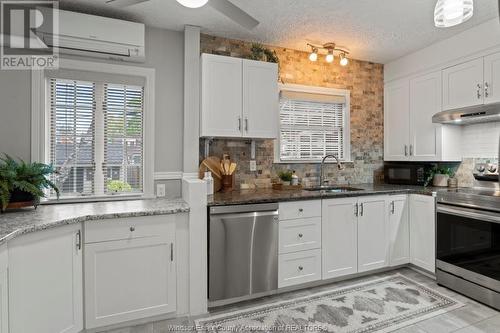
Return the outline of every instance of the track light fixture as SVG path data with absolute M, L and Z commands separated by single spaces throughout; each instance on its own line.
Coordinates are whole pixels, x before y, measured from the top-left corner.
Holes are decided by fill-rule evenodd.
M 314 45 L 308 43 L 307 45 L 311 48 L 311 52 L 309 55 L 309 60 L 314 62 L 318 60 L 318 54 L 320 49 L 326 51 L 325 62 L 329 63 L 333 63 L 335 59 L 335 51 L 340 55 L 340 64 L 343 66 L 347 66 L 349 62 L 347 55 L 350 52 L 346 48 L 342 47 L 338 47 L 335 43 L 328 43 L 321 45 Z M 325 54 L 323 51 L 322 54 Z

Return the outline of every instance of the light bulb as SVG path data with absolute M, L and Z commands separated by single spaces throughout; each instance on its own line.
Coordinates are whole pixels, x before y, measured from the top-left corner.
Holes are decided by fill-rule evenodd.
M 314 62 L 317 61 L 318 57 L 318 52 L 317 54 L 318 50 L 315 48 L 312 49 L 314 50 L 310 53 L 309 58 L 309 60 Z
M 326 56 L 325 60 L 327 61 L 325 62 L 332 63 L 334 60 L 334 56 L 333 51 L 330 50 Z
M 191 8 L 198 8 L 203 6 L 209 1 L 207 0 L 176 0 L 177 2 L 186 7 Z
M 451 27 L 462 23 L 470 19 L 473 15 L 473 0 L 438 0 L 435 7 L 434 16 L 435 27 Z
M 349 62 L 348 58 L 344 55 L 346 54 L 341 54 L 341 56 L 340 65 L 345 66 L 347 66 Z

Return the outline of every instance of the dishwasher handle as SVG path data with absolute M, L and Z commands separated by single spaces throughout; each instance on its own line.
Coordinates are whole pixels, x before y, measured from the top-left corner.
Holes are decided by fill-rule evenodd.
M 259 204 L 241 205 L 237 205 L 215 206 L 209 208 L 210 215 L 232 214 L 249 213 L 264 212 L 268 214 L 266 215 L 271 215 L 278 214 L 278 210 L 279 206 L 277 203 L 269 203 L 267 204 Z

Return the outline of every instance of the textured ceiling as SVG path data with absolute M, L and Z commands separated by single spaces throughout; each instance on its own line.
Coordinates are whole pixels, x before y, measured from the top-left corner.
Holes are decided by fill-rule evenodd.
M 474 17 L 463 25 L 445 29 L 434 28 L 433 13 L 436 0 L 232 0 L 232 2 L 249 13 L 262 23 L 251 31 L 246 30 L 208 6 L 196 9 L 189 9 L 180 5 L 174 0 L 153 0 L 121 9 L 117 9 L 104 4 L 105 0 L 60 0 L 61 8 L 138 21 L 152 26 L 175 30 L 182 30 L 185 24 L 201 26 L 204 33 L 230 38 L 261 42 L 266 44 L 306 50 L 306 42 L 324 43 L 331 41 L 349 48 L 353 58 L 382 63 L 386 63 L 493 18 L 498 17 L 497 0 L 476 0 Z

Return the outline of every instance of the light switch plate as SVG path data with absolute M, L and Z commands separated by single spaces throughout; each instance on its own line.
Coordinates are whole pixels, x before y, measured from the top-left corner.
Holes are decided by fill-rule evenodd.
M 166 189 L 165 184 L 157 184 L 157 192 L 156 190 L 157 197 L 165 197 L 166 195 Z
M 254 171 L 253 172 L 257 170 L 256 163 L 256 161 L 255 160 L 251 160 L 250 163 L 250 171 Z

